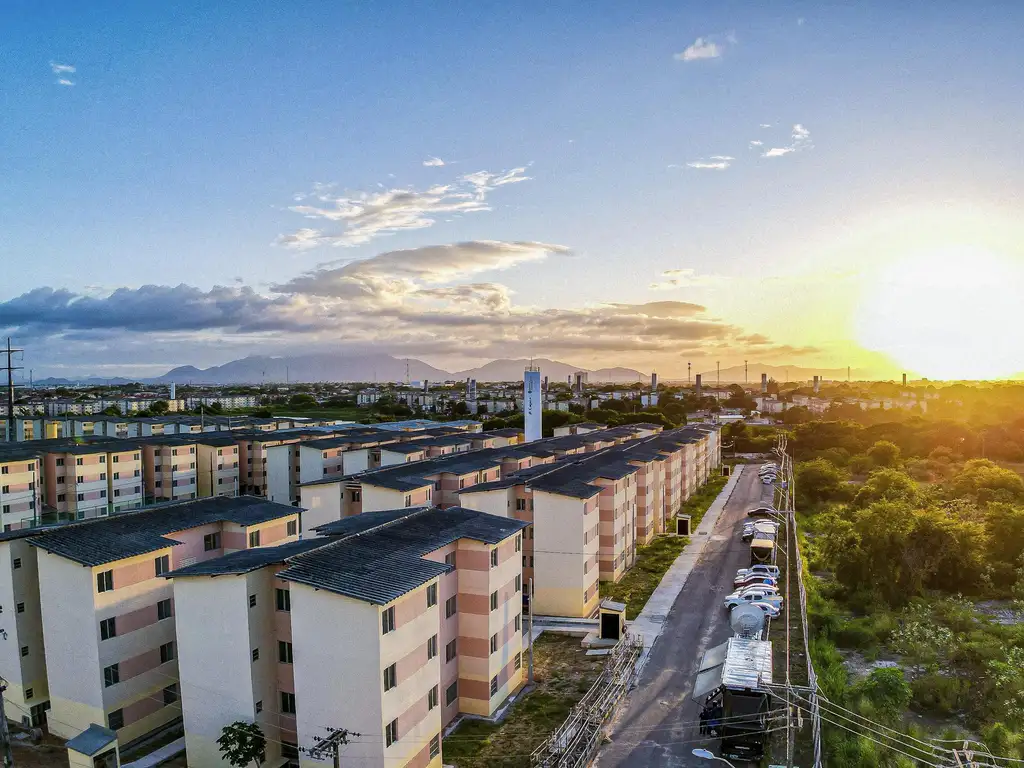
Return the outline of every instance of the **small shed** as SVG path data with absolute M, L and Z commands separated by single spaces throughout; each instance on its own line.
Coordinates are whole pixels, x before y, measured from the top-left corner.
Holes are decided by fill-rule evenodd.
M 676 535 L 683 536 L 691 536 L 691 516 L 686 514 L 679 514 L 675 519 L 676 530 L 675 531 Z
M 601 640 L 609 641 L 617 641 L 621 639 L 625 631 L 626 619 L 625 620 L 626 604 L 605 599 L 601 602 L 599 608 L 599 636 Z
M 116 733 L 112 730 L 96 724 L 91 724 L 88 728 L 67 742 L 68 757 L 71 768 L 119 768 L 119 752 Z

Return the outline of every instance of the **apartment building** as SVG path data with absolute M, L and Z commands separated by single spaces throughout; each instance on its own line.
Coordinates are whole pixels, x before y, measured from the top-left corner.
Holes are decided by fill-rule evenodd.
M 198 498 L 198 440 L 181 435 L 173 437 L 151 438 L 142 444 L 142 453 L 144 468 L 145 494 L 148 501 L 155 503 L 163 501 L 178 501 Z
M 43 530 L 26 540 L 36 551 L 38 600 L 22 593 L 27 618 L 38 612 L 42 628 L 42 643 L 19 650 L 22 658 L 44 655 L 47 696 L 50 709 L 46 716 L 50 733 L 68 739 L 97 722 L 116 731 L 122 747 L 181 719 L 178 679 L 173 588 L 162 576 L 177 568 L 199 563 L 234 551 L 294 541 L 299 531 L 296 509 L 250 497 L 228 498 L 220 497 L 126 514 Z
M 420 507 L 371 512 L 332 523 L 317 530 L 317 537 L 256 552 L 240 552 L 170 572 L 178 621 L 178 659 L 189 765 L 224 766 L 215 741 L 224 725 L 238 720 L 257 721 L 268 737 L 268 764 L 297 759 L 301 766 L 331 765 L 329 755 L 318 761 L 300 752 L 328 734 L 328 724 L 343 726 L 364 735 L 344 748 L 343 761 L 360 766 L 440 768 L 442 729 L 460 713 L 491 715 L 522 682 L 522 522 L 465 509 Z
M 141 507 L 144 500 L 141 447 L 137 442 L 112 440 L 79 444 L 38 444 L 36 449 L 42 457 L 43 495 L 46 506 L 66 518 L 80 520 Z
M 226 496 L 234 496 L 239 494 L 240 476 L 239 449 L 237 440 L 232 436 L 209 436 L 196 438 L 197 490 L 199 497 Z
M 42 508 L 41 464 L 36 452 L 14 444 L 9 446 L 0 446 L 0 522 L 4 531 L 30 526 L 37 520 Z

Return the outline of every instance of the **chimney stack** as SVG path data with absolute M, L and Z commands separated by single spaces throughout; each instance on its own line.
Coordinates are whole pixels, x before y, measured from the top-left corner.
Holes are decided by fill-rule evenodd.
M 902 383 L 903 387 L 907 387 L 907 374 L 903 372 L 902 377 Z
M 814 394 L 818 394 L 820 389 L 820 379 L 818 375 L 813 376 L 813 390 Z
M 768 378 L 767 373 L 761 373 L 761 394 L 767 394 L 768 388 Z
M 695 379 L 695 392 L 698 399 L 702 396 L 702 374 L 696 374 Z

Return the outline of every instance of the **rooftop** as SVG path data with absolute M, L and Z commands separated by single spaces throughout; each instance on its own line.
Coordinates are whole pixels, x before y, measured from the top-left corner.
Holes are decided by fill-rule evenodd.
M 328 538 L 314 538 L 289 542 L 279 545 L 241 550 L 219 557 L 177 569 L 164 575 L 168 578 L 199 576 L 234 575 L 247 573 L 272 564 L 283 563 L 291 557 L 325 545 L 332 541 Z

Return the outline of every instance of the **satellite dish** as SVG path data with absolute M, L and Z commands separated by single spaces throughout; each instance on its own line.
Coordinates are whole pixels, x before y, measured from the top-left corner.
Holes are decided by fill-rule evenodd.
M 764 629 L 765 613 L 756 605 L 744 604 L 735 607 L 730 614 L 730 625 L 737 636 L 745 638 L 757 638 Z

